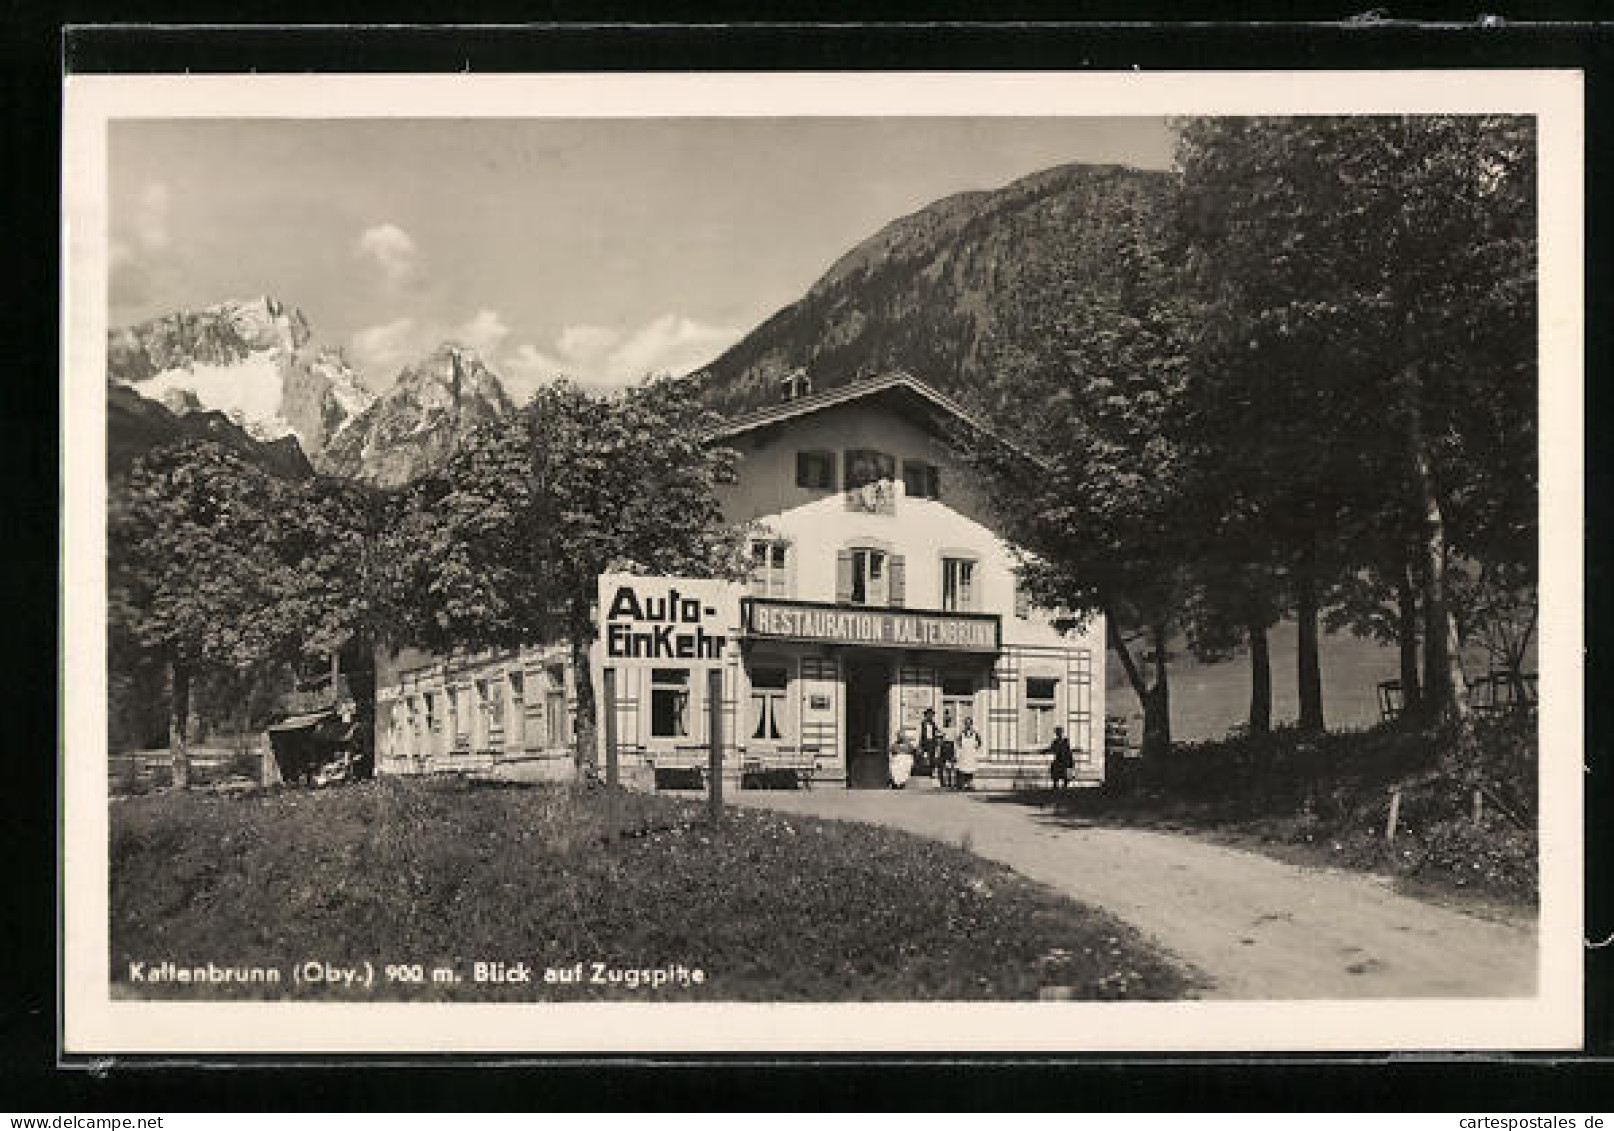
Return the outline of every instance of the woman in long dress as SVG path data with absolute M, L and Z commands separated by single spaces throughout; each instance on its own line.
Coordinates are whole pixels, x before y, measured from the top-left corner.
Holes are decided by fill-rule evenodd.
M 973 779 L 978 771 L 983 744 L 981 736 L 974 728 L 973 718 L 966 718 L 955 745 L 954 787 L 959 790 L 973 789 Z
M 904 788 L 912 771 L 914 758 L 914 746 L 908 731 L 902 728 L 898 733 L 891 747 L 888 764 L 891 788 L 900 789 Z

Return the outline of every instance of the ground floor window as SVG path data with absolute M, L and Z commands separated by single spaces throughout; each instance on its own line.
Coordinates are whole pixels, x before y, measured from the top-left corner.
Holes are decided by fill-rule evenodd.
M 974 719 L 974 680 L 969 677 L 944 677 L 942 681 L 942 707 L 941 730 L 950 737 L 956 737 L 961 730 L 964 719 Z
M 690 675 L 688 669 L 653 669 L 651 697 L 651 733 L 653 737 L 687 737 L 689 733 Z
M 751 689 L 749 734 L 753 741 L 779 741 L 788 731 L 788 722 L 786 718 L 788 674 L 783 666 L 758 666 L 750 672 Z
M 563 667 L 558 664 L 546 668 L 547 686 L 544 697 L 547 747 L 553 749 L 565 747 L 568 741 L 566 726 L 566 705 Z
M 499 746 L 503 744 L 506 712 L 505 699 L 505 687 L 503 679 L 491 679 L 484 684 L 485 697 L 484 702 L 488 746 Z
M 451 707 L 453 722 L 452 729 L 455 749 L 468 748 L 471 743 L 473 719 L 472 689 L 468 684 L 454 689 L 452 693 Z
M 508 737 L 507 745 L 512 748 L 519 748 L 524 744 L 525 732 L 525 704 L 524 695 L 525 683 L 524 672 L 512 671 L 508 673 L 509 689 L 508 707 L 506 712 Z
M 1025 681 L 1026 727 L 1025 741 L 1034 746 L 1042 746 L 1052 741 L 1056 716 L 1058 679 L 1050 677 L 1028 677 Z

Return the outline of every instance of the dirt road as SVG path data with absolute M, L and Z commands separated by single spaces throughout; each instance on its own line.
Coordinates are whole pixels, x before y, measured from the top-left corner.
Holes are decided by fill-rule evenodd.
M 1209 976 L 1214 986 L 1201 996 L 1221 999 L 1520 996 L 1534 993 L 1536 961 L 1535 925 L 1484 919 L 1399 895 L 1381 878 L 1342 870 L 1305 868 L 1182 835 L 1088 825 L 1041 808 L 987 795 L 943 794 L 916 778 L 917 789 L 894 791 L 735 792 L 736 802 L 825 817 L 874 822 L 959 844 L 1082 901 L 1109 909 Z

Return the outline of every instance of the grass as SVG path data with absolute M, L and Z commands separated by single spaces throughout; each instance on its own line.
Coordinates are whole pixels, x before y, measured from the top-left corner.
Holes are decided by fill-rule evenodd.
M 451 779 L 381 781 L 321 790 L 282 789 L 237 796 L 163 793 L 111 803 L 111 959 L 116 991 L 133 996 L 252 996 L 421 1000 L 837 1000 L 1174 999 L 1192 994 L 1194 979 L 1118 921 L 951 846 L 876 827 L 732 808 L 720 830 L 703 823 L 701 805 L 654 795 L 618 793 L 615 819 L 607 810 L 607 793 L 560 786 L 521 786 Z M 128 964 L 166 960 L 184 965 L 265 966 L 284 972 L 279 987 L 133 984 Z M 683 966 L 705 972 L 704 985 L 545 984 L 544 969 L 570 969 L 580 962 L 623 971 Z M 306 958 L 374 970 L 372 986 L 344 990 L 295 984 L 291 968 Z M 537 978 L 533 984 L 477 984 L 472 977 L 476 961 L 526 962 Z M 419 963 L 428 974 L 424 985 L 386 981 L 385 968 Z M 460 981 L 433 984 L 429 971 L 450 968 Z
M 1307 738 L 1286 727 L 1261 740 L 1235 736 L 1216 742 L 1178 743 L 1166 757 L 1111 762 L 1109 778 L 1102 788 L 1064 793 L 1051 799 L 1067 817 L 1200 833 L 1292 862 L 1340 866 L 1394 877 L 1408 894 L 1506 911 L 1532 910 L 1537 896 L 1538 843 L 1535 824 L 1536 736 L 1532 720 L 1476 720 L 1476 743 L 1464 753 L 1448 749 L 1449 740 L 1439 732 L 1392 725 Z M 1402 793 L 1394 840 L 1386 836 L 1392 788 Z M 1472 806 L 1475 789 L 1483 790 L 1478 822 Z

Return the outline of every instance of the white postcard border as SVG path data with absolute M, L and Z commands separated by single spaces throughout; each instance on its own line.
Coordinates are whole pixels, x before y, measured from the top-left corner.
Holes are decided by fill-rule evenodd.
M 68 76 L 64 92 L 62 376 L 62 968 L 64 1053 L 200 1053 L 834 1051 L 1312 1051 L 1573 1049 L 1582 1041 L 1582 591 L 1583 94 L 1580 72 L 1560 70 L 1060 74 L 1056 73 Z M 111 1001 L 109 984 L 105 625 L 105 356 L 107 305 L 107 127 L 112 120 L 134 118 L 1072 116 L 1404 112 L 1532 113 L 1539 116 L 1541 374 L 1541 912 L 1539 993 L 1529 999 L 1031 1004 L 235 1003 Z

